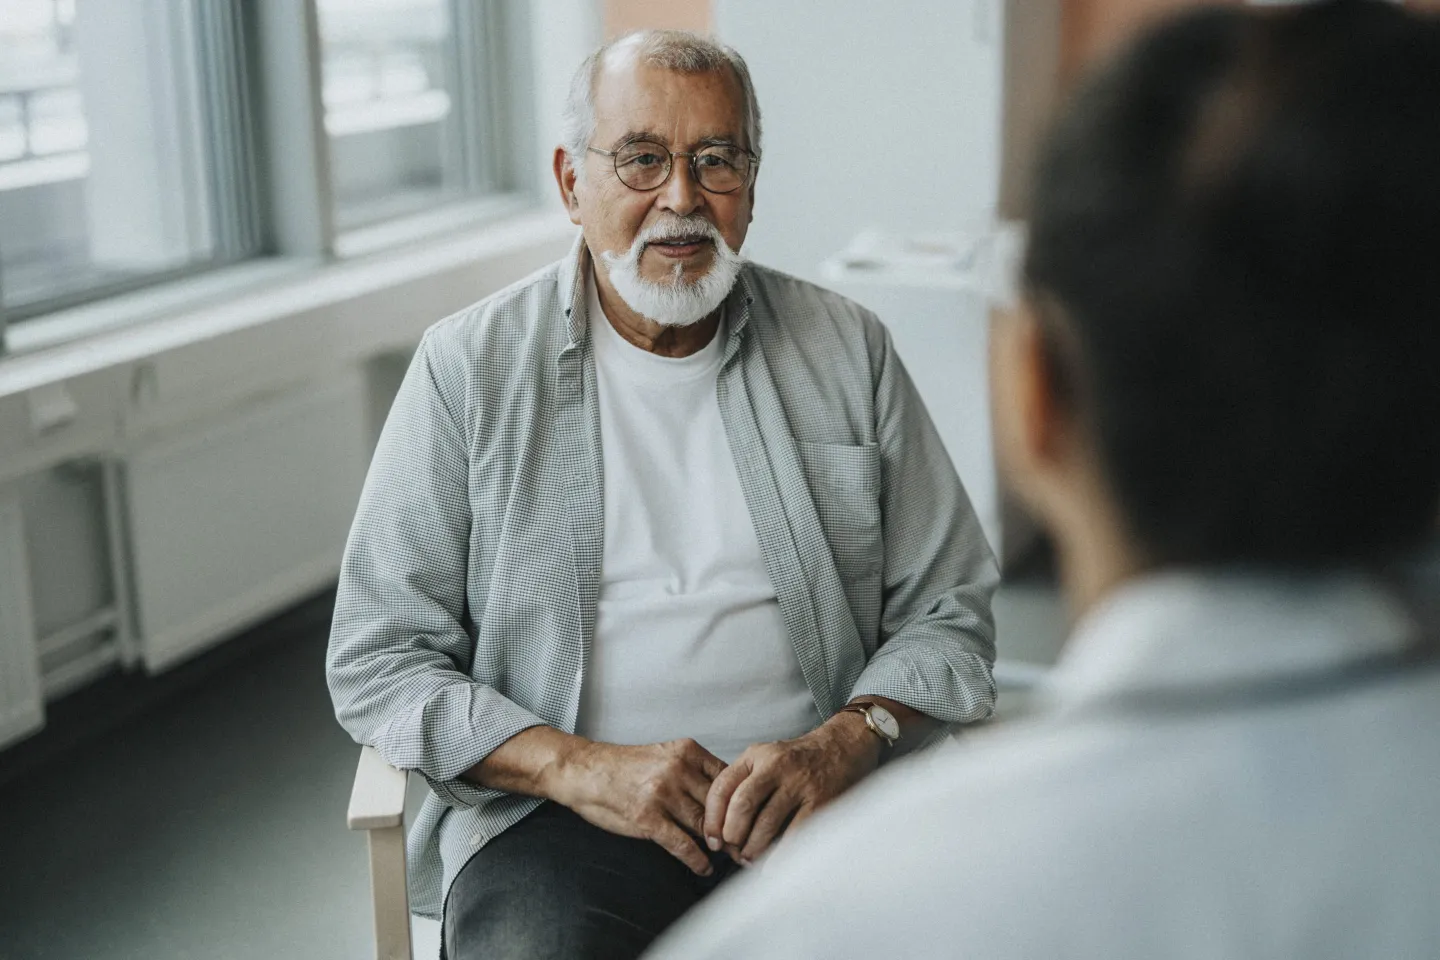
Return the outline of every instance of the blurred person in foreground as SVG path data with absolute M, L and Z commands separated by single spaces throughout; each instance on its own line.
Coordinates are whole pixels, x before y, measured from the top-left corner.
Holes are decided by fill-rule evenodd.
M 885 329 L 872 314 L 833 293 L 743 260 L 739 254 L 752 218 L 761 149 L 760 113 L 744 61 L 732 50 L 692 34 L 654 31 L 606 45 L 578 70 L 553 168 L 561 198 L 581 233 L 568 257 L 428 330 L 391 411 L 365 487 L 341 573 L 327 672 L 338 716 L 349 731 L 397 767 L 421 771 L 433 788 L 411 834 L 409 857 L 415 910 L 439 918 L 449 960 L 631 957 L 742 864 L 876 768 L 883 754 L 945 738 L 947 724 L 988 718 L 994 700 L 991 594 L 999 574 L 954 469 Z
M 1190 13 L 1150 31 L 1086 85 L 1052 130 L 1033 194 L 1023 302 L 994 325 L 991 374 L 999 452 L 1010 481 L 1055 536 L 1065 592 L 1078 618 L 1039 715 L 861 789 L 675 927 L 653 957 L 1297 958 L 1440 958 L 1440 623 L 1433 547 L 1440 506 L 1440 27 L 1386 3 L 1342 0 L 1277 11 L 1221 9 Z

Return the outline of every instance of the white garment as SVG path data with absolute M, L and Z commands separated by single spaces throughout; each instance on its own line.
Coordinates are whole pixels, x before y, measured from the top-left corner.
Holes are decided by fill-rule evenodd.
M 1434 670 L 1365 677 L 1346 665 L 1403 648 L 1415 628 L 1391 596 L 1357 578 L 1274 580 L 1168 575 L 1122 587 L 1084 619 L 1055 672 L 1049 716 L 1001 728 L 863 787 L 786 844 L 752 876 L 741 877 L 680 924 L 652 956 L 659 957 L 946 957 L 1135 960 L 1142 958 L 1440 958 L 1440 678 Z M 1303 697 L 1261 696 L 1211 710 L 1121 707 L 1126 691 L 1247 685 L 1265 679 L 1319 674 L 1339 684 Z
M 604 742 L 636 744 L 691 737 L 728 763 L 753 743 L 802 735 L 818 725 L 820 717 L 790 641 L 746 505 L 720 413 L 716 387 L 725 343 L 724 324 L 705 348 L 685 358 L 660 357 L 626 342 L 604 316 L 591 279 L 588 284 L 589 321 L 598 383 L 604 477 L 604 545 L 595 634 L 581 696 L 576 732 Z

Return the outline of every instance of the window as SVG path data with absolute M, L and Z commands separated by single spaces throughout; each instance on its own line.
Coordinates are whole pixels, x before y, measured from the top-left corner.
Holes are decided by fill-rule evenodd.
M 341 231 L 420 211 L 448 201 L 494 191 L 499 185 L 496 157 L 503 148 L 494 129 L 494 112 L 483 95 L 490 87 L 483 75 L 498 33 L 491 4 L 474 0 L 319 0 L 318 9 L 323 52 L 323 101 L 336 225 Z
M 458 227 L 517 204 L 489 199 L 516 186 L 515 163 L 530 149 L 513 136 L 515 115 L 533 91 L 527 73 L 514 67 L 529 48 L 529 20 L 516 0 L 0 0 L 0 354 L 5 350 L 6 326 L 78 304 L 264 254 L 311 258 L 369 250 Z M 93 329 L 82 324 L 34 325 L 28 343 L 46 342 L 51 330 Z
M 4 0 L 6 14 L 0 20 L 0 306 L 10 321 L 90 297 L 251 254 L 259 247 L 255 195 L 244 116 L 248 105 L 242 65 L 238 0 L 152 0 L 142 3 L 78 2 L 74 0 Z

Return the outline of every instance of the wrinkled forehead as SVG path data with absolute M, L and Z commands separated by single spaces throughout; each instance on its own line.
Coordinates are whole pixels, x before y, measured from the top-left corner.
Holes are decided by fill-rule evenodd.
M 595 142 L 606 147 L 637 135 L 650 135 L 676 150 L 712 139 L 744 144 L 744 94 L 738 79 L 729 67 L 713 71 L 685 72 L 637 61 L 633 51 L 623 48 L 611 52 L 599 66 L 594 86 Z

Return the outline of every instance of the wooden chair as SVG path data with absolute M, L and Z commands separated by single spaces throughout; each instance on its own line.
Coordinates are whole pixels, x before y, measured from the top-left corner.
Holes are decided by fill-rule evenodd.
M 388 765 L 372 747 L 364 746 L 361 750 L 347 815 L 349 829 L 367 831 L 374 921 L 375 957 L 379 960 L 413 960 L 406 870 L 404 810 L 408 774 Z

